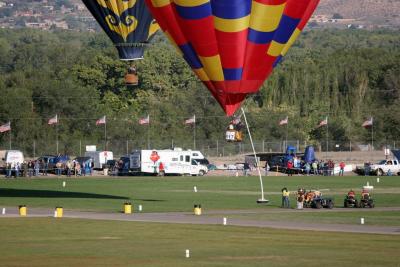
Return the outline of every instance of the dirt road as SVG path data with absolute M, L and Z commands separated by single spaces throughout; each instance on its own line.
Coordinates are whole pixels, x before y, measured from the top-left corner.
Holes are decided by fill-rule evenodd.
M 248 214 L 253 213 L 264 214 L 278 212 L 288 212 L 277 209 L 272 209 L 264 211 L 240 210 L 218 211 L 214 211 L 206 213 L 200 216 L 195 216 L 191 213 L 183 212 L 153 213 L 137 213 L 128 215 L 120 213 L 92 212 L 69 210 L 64 210 L 64 218 L 76 218 L 83 219 L 106 220 L 127 221 L 142 222 L 167 223 L 195 224 L 222 225 L 224 213 L 229 214 Z M 230 218 L 226 225 L 233 226 L 258 227 L 264 227 L 278 229 L 303 230 L 331 232 L 345 232 L 358 233 L 379 234 L 400 235 L 400 226 L 381 226 L 361 225 L 339 224 L 320 224 L 299 222 L 277 221 L 257 220 Z M 54 210 L 34 208 L 29 208 L 28 213 L 28 217 L 54 217 Z M 0 219 L 7 217 L 20 217 L 17 208 L 6 208 L 7 211 L 5 215 L 0 215 Z M 400 207 L 394 207 L 392 208 L 376 208 L 375 211 L 399 211 Z M 293 210 L 290 212 L 333 212 L 328 210 L 309 210 L 299 211 Z M 349 210 L 341 209 L 335 209 L 335 211 L 341 211 L 346 212 Z

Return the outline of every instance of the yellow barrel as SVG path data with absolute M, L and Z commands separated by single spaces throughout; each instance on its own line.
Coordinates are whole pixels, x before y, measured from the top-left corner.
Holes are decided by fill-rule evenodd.
M 26 216 L 27 214 L 27 207 L 24 205 L 20 205 L 19 208 L 19 212 L 20 216 Z
M 194 205 L 194 215 L 201 215 L 202 211 L 201 210 L 201 205 Z
M 56 218 L 62 218 L 63 216 L 63 208 L 61 207 L 56 207 Z
M 124 213 L 127 214 L 131 214 L 132 212 L 132 204 L 130 203 L 124 203 Z

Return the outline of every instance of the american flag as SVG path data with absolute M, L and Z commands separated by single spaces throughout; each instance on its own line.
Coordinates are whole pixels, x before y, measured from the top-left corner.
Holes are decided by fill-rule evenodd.
M 373 126 L 373 117 L 371 117 L 371 118 L 365 121 L 362 125 L 362 127 L 366 127 L 365 128 Z
M 99 125 L 106 124 L 106 116 L 104 116 L 102 117 L 96 121 L 96 125 Z
M 196 120 L 195 115 L 192 115 L 194 116 L 190 118 L 185 120 L 185 124 L 195 124 Z
M 11 123 L 9 122 L 0 126 L 0 133 L 6 132 L 11 130 Z
M 288 117 L 286 117 L 286 118 L 281 120 L 279 123 L 280 127 L 282 125 L 287 125 L 288 123 Z
M 48 120 L 48 125 L 51 125 L 59 123 L 58 122 L 58 116 L 56 113 L 56 115 Z
M 319 123 L 318 127 L 320 127 L 328 125 L 328 117 L 327 117 Z
M 148 125 L 150 123 L 150 119 L 148 114 L 147 117 L 141 118 L 139 120 L 139 124 L 142 125 Z

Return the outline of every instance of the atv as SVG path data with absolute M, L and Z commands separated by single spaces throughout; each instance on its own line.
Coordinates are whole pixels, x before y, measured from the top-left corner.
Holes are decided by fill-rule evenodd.
M 360 203 L 359 207 L 362 208 L 368 207 L 370 208 L 374 208 L 374 202 L 372 198 L 371 198 L 369 194 L 364 194 L 366 195 L 363 195 L 360 201 Z
M 311 191 L 307 193 L 306 194 L 305 196 L 304 207 L 309 208 L 313 208 L 318 209 L 325 208 L 332 209 L 334 206 L 334 202 L 332 198 L 328 198 L 322 197 L 322 194 L 318 191 Z
M 346 196 L 346 198 L 344 200 L 344 208 L 358 208 L 359 206 L 359 204 L 356 198 L 354 197 Z

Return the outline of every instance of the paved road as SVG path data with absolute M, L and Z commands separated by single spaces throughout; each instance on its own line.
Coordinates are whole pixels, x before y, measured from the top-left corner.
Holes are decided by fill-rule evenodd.
M 174 223 L 191 224 L 196 224 L 219 225 L 223 224 L 223 218 L 224 214 L 261 214 L 280 212 L 315 212 L 315 210 L 305 210 L 301 211 L 291 210 L 289 211 L 278 209 L 263 211 L 258 210 L 216 211 L 209 212 L 200 216 L 195 216 L 191 213 L 181 212 L 155 213 L 136 213 L 129 215 L 118 213 L 96 212 L 88 212 L 72 210 L 64 210 L 64 218 L 71 218 L 88 219 L 101 220 L 131 221 L 140 222 Z M 228 218 L 227 225 L 237 226 L 258 227 L 264 227 L 277 229 L 306 230 L 330 232 L 346 232 L 357 233 L 380 234 L 400 235 L 400 226 L 381 226 L 361 225 L 339 224 L 317 224 L 301 222 L 273 221 L 232 218 Z M 54 216 L 54 210 L 48 209 L 28 208 L 28 217 L 50 217 Z M 0 215 L 0 218 L 9 217 L 19 217 L 18 208 L 6 208 L 6 215 Z M 399 211 L 400 207 L 394 207 L 392 208 L 376 208 L 375 211 Z M 333 212 L 339 210 L 324 210 L 316 211 L 319 212 Z M 350 211 L 344 209 L 341 211 Z M 206 216 L 208 214 L 213 216 Z M 370 210 L 364 210 L 367 212 Z

